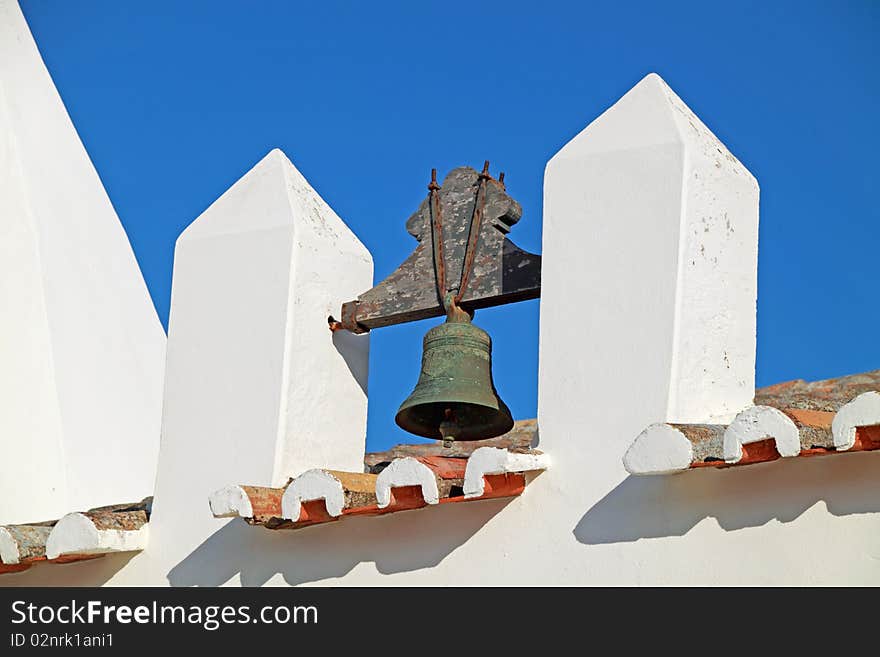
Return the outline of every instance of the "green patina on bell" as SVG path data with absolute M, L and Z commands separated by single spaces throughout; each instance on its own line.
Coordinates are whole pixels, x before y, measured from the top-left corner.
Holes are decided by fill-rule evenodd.
M 460 440 L 479 440 L 501 435 L 512 429 L 514 423 L 510 412 L 495 390 L 491 370 L 491 338 L 485 331 L 473 325 L 466 311 L 453 307 L 448 314 L 446 322 L 428 331 L 424 338 L 420 377 L 414 390 L 401 405 L 395 417 L 396 423 L 405 430 L 416 435 L 445 441 Z

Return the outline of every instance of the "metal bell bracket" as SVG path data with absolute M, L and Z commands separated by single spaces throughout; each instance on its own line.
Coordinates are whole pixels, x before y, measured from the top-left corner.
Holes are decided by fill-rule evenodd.
M 420 242 L 411 255 L 384 280 L 352 301 L 342 304 L 340 321 L 329 317 L 330 329 L 364 333 L 371 329 L 448 314 L 449 321 L 466 321 L 459 313 L 464 312 L 470 318 L 477 309 L 540 297 L 541 256 L 520 250 L 505 236 L 522 215 L 520 204 L 506 193 L 503 172 L 496 180 L 490 175 L 488 160 L 480 173 L 468 166 L 452 169 L 440 187 L 433 169 L 428 195 L 406 224 L 406 230 Z

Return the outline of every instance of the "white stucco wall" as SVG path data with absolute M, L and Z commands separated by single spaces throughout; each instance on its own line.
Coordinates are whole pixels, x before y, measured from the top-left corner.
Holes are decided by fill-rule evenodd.
M 864 453 L 813 459 L 790 459 L 730 470 L 703 469 L 673 476 L 631 477 L 620 459 L 637 434 L 653 421 L 729 419 L 751 402 L 754 368 L 758 188 L 752 178 L 657 76 L 650 75 L 568 144 L 546 167 L 539 387 L 540 448 L 551 456 L 552 468 L 532 479 L 522 498 L 444 505 L 380 517 L 360 517 L 292 532 L 250 527 L 240 520 L 211 519 L 207 503 L 209 489 L 232 483 L 264 483 L 277 474 L 278 443 L 255 422 L 240 424 L 233 433 L 214 423 L 233 399 L 247 413 L 289 391 L 279 377 L 264 383 L 267 395 L 236 397 L 205 376 L 185 349 L 176 351 L 175 312 L 195 325 L 214 316 L 216 303 L 239 304 L 244 287 L 197 310 L 199 294 L 209 294 L 213 280 L 175 271 L 167 400 L 156 513 L 147 551 L 133 558 L 117 556 L 95 563 L 37 567 L 23 574 L 5 575 L 3 584 L 78 583 L 205 585 L 677 584 L 880 584 L 880 515 L 875 493 L 880 454 Z M 210 349 L 250 350 L 249 333 L 213 323 L 203 330 Z M 269 275 L 259 262 L 277 252 L 267 246 L 244 252 L 236 265 Z M 255 315 L 254 333 L 281 323 L 269 301 Z M 248 207 L 271 202 L 280 193 L 274 184 L 252 192 Z M 328 418 L 326 438 L 351 446 Z M 250 238 L 225 236 L 222 243 L 246 249 Z M 277 362 L 280 338 L 259 351 Z M 336 254 L 334 237 L 313 243 L 317 249 Z M 309 381 L 310 373 L 290 361 L 290 376 Z M 251 367 L 237 352 L 229 367 Z M 326 302 L 332 306 L 355 296 L 348 292 Z M 313 347 L 324 349 L 331 338 L 316 336 Z M 294 276 L 289 298 L 300 293 Z
M 164 362 L 165 336 L 125 232 L 44 65 L 16 1 L 0 0 L 0 355 L 0 524 L 33 521 L 62 516 L 70 510 L 144 498 L 153 491 L 158 453 Z

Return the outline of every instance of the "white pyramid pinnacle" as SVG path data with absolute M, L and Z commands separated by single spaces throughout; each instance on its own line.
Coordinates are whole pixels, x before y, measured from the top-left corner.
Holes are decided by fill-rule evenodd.
M 585 386 L 545 397 L 550 407 L 576 407 L 569 395 L 600 405 L 606 393 L 618 398 L 624 390 L 647 391 L 651 397 L 630 401 L 644 411 L 644 417 L 628 416 L 625 427 L 613 420 L 627 442 L 645 426 L 655 422 L 728 422 L 743 408 L 752 404 L 754 385 L 757 276 L 758 186 L 754 178 L 657 74 L 649 74 L 567 144 L 549 162 L 545 173 L 544 268 L 542 275 L 542 382 L 539 387 L 553 391 L 552 381 L 580 377 Z M 554 345 L 590 344 L 582 364 L 574 366 L 563 352 L 558 356 L 559 372 L 552 368 Z M 570 314 L 574 299 L 586 316 L 582 320 Z
M 217 528 L 204 506 L 204 496 L 233 482 L 275 487 L 312 468 L 362 472 L 366 430 L 367 398 L 366 394 L 369 336 L 329 331 L 327 317 L 372 285 L 372 260 L 367 250 L 280 150 L 273 150 L 212 204 L 179 237 L 175 252 L 161 451 L 152 524 L 158 536 L 198 535 L 200 526 L 209 534 Z
M 107 504 L 137 500 L 152 493 L 158 449 L 165 337 L 127 237 L 44 65 L 17 2 L 0 0 L 0 522 L 11 523 L 62 517 L 65 513 Z

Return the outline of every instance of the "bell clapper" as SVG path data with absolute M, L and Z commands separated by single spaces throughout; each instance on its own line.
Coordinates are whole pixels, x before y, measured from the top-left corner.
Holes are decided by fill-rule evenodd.
M 457 421 L 451 408 L 447 408 L 444 412 L 445 418 L 440 424 L 438 429 L 443 441 L 443 447 L 448 449 L 452 447 L 453 442 L 456 438 L 460 431 L 460 426 Z

